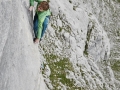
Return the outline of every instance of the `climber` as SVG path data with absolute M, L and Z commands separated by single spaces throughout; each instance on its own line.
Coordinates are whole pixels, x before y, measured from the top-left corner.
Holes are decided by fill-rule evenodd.
M 34 1 L 38 2 L 37 6 L 36 11 L 33 22 L 33 27 L 35 36 L 34 40 L 33 38 L 34 43 L 39 43 L 39 41 L 41 41 L 44 34 L 47 28 L 49 21 L 51 13 L 50 12 L 49 7 L 49 3 L 47 1 L 39 0 L 30 0 L 30 6 L 29 10 L 32 11 L 34 7 Z

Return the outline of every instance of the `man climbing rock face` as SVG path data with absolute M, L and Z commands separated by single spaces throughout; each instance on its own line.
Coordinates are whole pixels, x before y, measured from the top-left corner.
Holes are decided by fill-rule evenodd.
M 30 0 L 30 6 L 29 10 L 32 11 L 33 10 L 34 2 L 34 1 L 38 2 L 37 9 L 36 7 L 36 12 L 34 18 L 33 23 L 34 35 L 35 33 L 34 43 L 39 43 L 39 41 L 41 41 L 44 34 L 48 25 L 50 16 L 51 14 L 49 8 L 49 3 L 47 1 L 39 0 Z

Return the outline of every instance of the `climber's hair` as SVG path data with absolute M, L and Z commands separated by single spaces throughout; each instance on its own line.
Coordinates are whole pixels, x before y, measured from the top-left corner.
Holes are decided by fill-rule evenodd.
M 44 9 L 42 10 L 46 10 L 45 11 L 49 9 L 49 3 L 46 1 L 42 1 L 38 6 L 38 7 L 42 7 Z

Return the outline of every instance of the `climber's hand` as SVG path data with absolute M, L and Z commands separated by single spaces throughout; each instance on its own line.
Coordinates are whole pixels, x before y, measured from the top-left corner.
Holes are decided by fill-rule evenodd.
M 32 6 L 30 6 L 29 10 L 32 11 L 34 7 Z

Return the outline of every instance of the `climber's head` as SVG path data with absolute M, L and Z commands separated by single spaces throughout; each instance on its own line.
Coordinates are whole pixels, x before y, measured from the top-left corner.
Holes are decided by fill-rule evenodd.
M 38 11 L 45 11 L 49 9 L 49 3 L 46 1 L 42 1 L 38 6 Z

